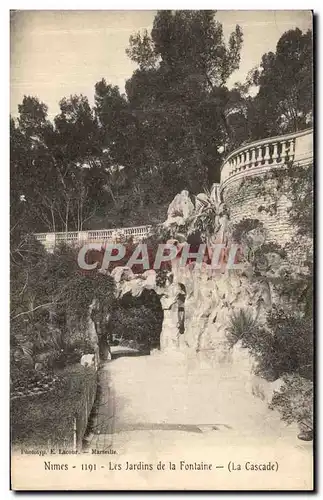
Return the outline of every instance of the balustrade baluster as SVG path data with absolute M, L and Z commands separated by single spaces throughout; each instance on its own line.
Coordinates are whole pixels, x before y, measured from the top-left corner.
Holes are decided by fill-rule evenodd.
M 231 159 L 229 164 L 230 166 L 228 176 L 229 178 L 231 174 L 232 175 L 234 171 L 234 162 L 232 158 Z
M 259 149 L 256 145 L 253 149 L 254 149 L 254 154 L 253 152 L 254 158 L 254 166 L 257 166 L 259 162 L 258 158 L 259 154 Z
M 248 166 L 252 167 L 255 166 L 256 160 L 256 147 L 255 149 L 254 147 L 250 149 L 250 165 Z
M 264 150 L 263 146 L 260 146 L 258 149 L 258 165 L 262 165 L 264 160 Z
M 281 162 L 284 163 L 285 163 L 287 155 L 288 155 L 287 150 L 287 146 L 286 141 L 283 141 L 282 144 L 281 158 Z
M 241 161 L 240 162 L 240 170 L 244 169 L 244 165 L 246 164 L 247 160 L 247 154 L 246 152 L 242 152 L 240 156 Z
M 248 157 L 249 151 L 246 151 L 242 153 L 242 160 L 241 165 L 242 169 L 245 169 L 248 163 Z
M 264 161 L 264 165 L 269 164 L 270 158 L 270 154 L 269 145 L 266 145 L 265 148 L 265 154 L 263 159 Z
M 278 143 L 273 143 L 273 149 L 274 147 L 272 157 L 273 163 L 277 163 L 278 157 L 279 156 L 278 153 Z
M 292 160 L 294 159 L 295 151 L 295 139 L 292 139 L 290 142 L 290 146 L 289 159 Z
M 249 168 L 254 165 L 254 148 L 250 148 L 248 151 L 248 156 L 247 167 Z
M 238 162 L 237 167 L 239 172 L 241 170 L 242 158 L 241 152 L 238 156 Z

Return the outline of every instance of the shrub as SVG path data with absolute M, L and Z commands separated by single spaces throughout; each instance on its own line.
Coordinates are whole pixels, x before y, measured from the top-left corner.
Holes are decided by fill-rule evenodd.
M 284 248 L 264 240 L 258 247 L 252 246 L 248 256 L 255 274 L 267 280 L 279 298 L 280 306 L 273 309 L 267 316 L 266 326 L 255 325 L 252 332 L 245 317 L 233 318 L 228 334 L 232 344 L 239 338 L 243 338 L 243 345 L 248 348 L 256 360 L 256 373 L 268 380 L 283 378 L 284 383 L 279 393 L 275 393 L 271 406 L 281 412 L 283 419 L 289 422 L 296 421 L 311 430 L 313 413 L 313 245 L 312 237 L 313 223 L 313 169 L 292 164 L 283 169 L 275 169 L 265 176 L 250 179 L 244 184 L 258 186 L 257 196 L 264 196 L 268 204 L 260 209 L 275 214 L 281 195 L 287 196 L 291 202 L 289 210 L 289 222 L 295 227 L 297 234 Z M 244 219 L 233 228 L 232 237 L 236 242 L 249 244 L 251 233 L 258 228 L 261 232 L 261 223 L 255 219 Z M 269 254 L 277 254 L 283 261 L 280 268 L 271 267 L 274 261 Z
M 60 382 L 52 392 L 31 397 L 14 400 L 11 404 L 11 428 L 13 444 L 21 444 L 33 446 L 73 446 L 73 421 L 76 417 L 78 442 L 80 444 L 86 429 L 88 416 L 96 394 L 97 376 L 94 368 L 76 365 L 66 367 L 63 371 L 57 372 Z M 87 406 L 88 414 L 84 414 Z
M 259 325 L 251 316 L 248 311 L 241 310 L 232 314 L 227 334 L 227 338 L 231 348 L 237 341 L 242 340 L 242 347 L 248 348 L 256 361 L 255 373 L 269 380 L 275 380 L 287 374 L 295 374 L 310 380 L 313 378 L 313 322 L 311 317 L 288 313 L 281 309 L 274 308 L 267 316 L 266 326 Z
M 260 327 L 255 331 L 253 336 L 249 337 L 247 346 L 257 361 L 257 366 L 256 371 L 258 375 L 274 380 L 288 374 L 297 374 L 308 379 L 313 379 L 313 325 L 312 318 L 295 314 L 290 314 L 281 309 L 274 309 L 267 315 L 267 327 Z
M 90 305 L 95 298 L 100 307 L 100 317 L 106 317 L 110 307 L 114 301 L 114 294 L 115 284 L 112 278 L 96 271 L 86 273 L 79 269 L 77 262 L 77 251 L 64 245 L 55 249 L 54 254 L 40 253 L 39 259 L 35 261 L 34 254 L 27 254 L 24 262 L 19 265 L 12 263 L 11 338 L 11 348 L 12 386 L 20 385 L 20 379 L 26 378 L 26 385 L 29 377 L 33 377 L 35 364 L 39 364 L 38 369 L 43 369 L 49 372 L 58 367 L 62 368 L 67 365 L 79 362 L 82 354 L 94 352 L 94 347 L 91 346 L 86 333 Z M 75 340 L 76 333 L 79 338 L 76 345 Z
M 282 419 L 288 423 L 296 422 L 311 430 L 313 429 L 313 382 L 297 374 L 283 376 L 284 383 L 279 392 L 275 391 L 269 408 L 278 410 L 281 413 Z
M 230 318 L 230 322 L 229 327 L 227 333 L 227 339 L 231 348 L 240 340 L 242 340 L 242 347 L 247 347 L 250 343 L 250 337 L 254 336 L 254 331 L 256 327 L 256 322 L 248 311 L 242 310 L 237 311 L 233 311 Z
M 239 223 L 235 224 L 232 230 L 232 239 L 237 243 L 241 244 L 243 240 L 247 235 L 250 231 L 252 231 L 256 229 L 263 230 L 263 223 L 256 219 L 247 218 L 243 218 Z

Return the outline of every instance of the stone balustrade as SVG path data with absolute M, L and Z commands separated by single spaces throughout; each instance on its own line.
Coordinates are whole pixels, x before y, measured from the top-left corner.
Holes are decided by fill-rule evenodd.
M 222 192 L 227 188 L 230 183 L 239 180 L 244 177 L 262 174 L 273 168 L 279 167 L 287 164 L 291 162 L 298 164 L 310 164 L 313 160 L 313 128 L 294 133 L 265 139 L 253 142 L 241 147 L 229 154 L 222 165 L 221 169 L 220 188 Z M 50 233 L 41 233 L 35 234 L 36 239 L 42 243 L 48 251 L 52 251 L 59 243 L 64 242 L 70 245 L 81 246 L 90 242 L 103 243 L 116 241 L 116 237 L 119 233 L 125 237 L 132 237 L 136 241 L 140 240 L 146 237 L 150 234 L 152 226 L 146 225 L 132 227 L 96 230 Z
M 313 159 L 313 128 L 294 133 L 265 139 L 253 142 L 234 151 L 226 158 L 221 168 L 221 190 L 232 181 L 238 180 L 242 177 L 253 175 L 259 175 L 271 169 L 285 165 L 292 161 L 296 163 L 303 164 L 310 163 Z
M 81 246 L 87 243 L 105 243 L 115 241 L 117 236 L 132 237 L 135 241 L 146 237 L 151 233 L 152 226 L 146 225 L 141 226 L 136 226 L 132 227 L 97 230 L 49 233 L 36 233 L 35 235 L 36 239 L 42 243 L 47 250 L 51 251 L 58 245 L 63 242 L 69 245 Z

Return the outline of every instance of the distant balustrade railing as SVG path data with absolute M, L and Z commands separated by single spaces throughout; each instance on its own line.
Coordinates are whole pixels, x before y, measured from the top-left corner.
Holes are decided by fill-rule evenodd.
M 67 244 L 80 245 L 92 242 L 104 243 L 113 241 L 127 237 L 132 237 L 135 239 L 140 239 L 149 236 L 153 227 L 149 225 L 144 225 L 142 226 L 138 226 L 122 228 L 117 228 L 100 230 L 78 231 L 68 232 L 36 233 L 35 238 L 43 244 L 48 249 L 52 249 L 59 244 L 64 242 Z
M 228 155 L 221 167 L 221 185 L 224 186 L 230 179 L 234 179 L 248 175 L 256 175 L 264 172 L 269 169 L 285 165 L 291 162 L 304 163 L 310 161 L 313 157 L 313 129 L 307 129 L 302 131 L 286 135 L 269 138 L 262 140 L 256 141 L 241 147 Z

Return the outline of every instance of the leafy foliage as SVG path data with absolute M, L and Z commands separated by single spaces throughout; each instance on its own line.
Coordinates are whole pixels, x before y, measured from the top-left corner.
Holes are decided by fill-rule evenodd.
M 234 241 L 241 244 L 249 232 L 255 229 L 263 229 L 263 223 L 256 219 L 247 218 L 243 218 L 241 221 L 234 225 L 232 232 L 232 237 L 233 241 Z
M 270 407 L 280 410 L 283 419 L 289 423 L 295 420 L 311 430 L 313 415 L 313 256 L 313 236 L 312 232 L 313 222 L 313 166 L 305 167 L 291 164 L 283 168 L 274 170 L 260 179 L 248 180 L 242 188 L 246 188 L 252 184 L 257 196 L 262 195 L 271 206 L 276 205 L 282 195 L 288 196 L 291 203 L 289 210 L 289 219 L 295 230 L 295 237 L 283 248 L 276 243 L 262 241 L 249 260 L 252 265 L 254 274 L 268 282 L 278 298 L 276 306 L 267 314 L 266 325 L 253 325 L 253 329 L 247 330 L 249 335 L 243 335 L 243 346 L 247 347 L 257 362 L 256 373 L 269 380 L 283 379 L 281 390 L 275 394 Z M 233 228 L 233 238 L 240 243 L 252 239 L 251 234 L 260 229 L 261 225 L 258 220 L 244 219 Z M 230 343 L 240 337 L 236 330 L 242 335 L 244 330 L 243 322 L 234 319 L 228 334 Z M 274 253 L 281 259 L 281 263 L 272 275 L 269 256 Z
M 159 341 L 161 330 L 163 315 L 159 299 L 154 292 L 145 292 L 141 298 L 134 298 L 129 296 L 125 296 L 120 303 L 116 305 L 111 315 L 109 323 L 109 329 L 113 338 L 119 345 L 123 345 L 139 349 L 150 349 L 148 348 L 159 346 Z
M 204 191 L 203 196 L 196 197 L 196 201 L 199 205 L 198 211 L 192 215 L 188 222 L 188 234 L 200 233 L 200 234 L 209 236 L 218 230 L 215 226 L 216 217 L 222 215 L 221 210 L 220 204 L 213 192 L 205 188 Z
M 311 380 L 313 377 L 313 323 L 311 318 L 293 314 L 287 313 L 282 309 L 273 310 L 268 315 L 266 328 L 260 327 L 254 330 L 254 334 L 248 337 L 245 344 L 258 362 L 256 373 L 273 380 L 281 377 L 286 374 L 297 374 Z
M 71 365 L 58 372 L 58 381 L 54 390 L 45 394 L 35 394 L 29 397 L 12 401 L 11 406 L 11 425 L 13 442 L 21 445 L 34 447 L 36 442 L 38 446 L 63 447 L 71 448 L 73 444 L 73 419 L 76 418 L 78 438 L 80 442 L 85 432 L 87 423 L 85 416 L 85 408 L 89 407 L 95 396 L 97 386 L 96 381 L 97 377 L 94 368 L 84 367 L 80 365 Z
M 284 384 L 280 391 L 275 391 L 270 407 L 272 409 L 277 409 L 281 414 L 283 420 L 290 424 L 295 421 L 300 424 L 302 424 L 309 430 L 313 429 L 313 383 L 309 380 L 298 375 L 292 374 L 294 375 L 287 375 L 283 377 Z
M 167 206 L 176 193 L 184 189 L 196 194 L 212 182 L 218 181 L 224 154 L 248 141 L 308 126 L 311 122 L 312 92 L 312 44 L 310 32 L 304 33 L 297 29 L 285 33 L 278 42 L 276 53 L 264 54 L 260 69 L 249 73 L 246 83 L 237 83 L 230 91 L 227 86 L 228 79 L 239 66 L 243 37 L 240 27 L 236 26 L 226 42 L 215 11 L 157 11 L 151 32 L 131 34 L 127 54 L 138 66 L 126 84 L 126 96 L 103 78 L 95 84 L 93 109 L 84 95 L 71 95 L 60 100 L 60 111 L 52 123 L 48 120 L 47 106 L 34 96 L 25 96 L 18 108 L 20 118 L 11 121 L 11 215 L 15 217 L 19 214 L 34 232 L 82 230 L 92 226 L 96 228 L 136 225 L 140 220 L 158 222 L 163 219 Z M 257 85 L 259 91 L 253 99 L 250 94 L 251 85 Z
M 289 213 L 290 222 L 297 227 L 297 234 L 301 236 L 307 236 L 312 237 L 314 225 L 313 202 L 313 189 L 314 191 L 313 176 L 314 170 L 312 164 L 307 167 L 303 167 L 298 165 L 291 165 L 289 168 L 288 173 L 290 181 L 290 191 L 291 205 Z
M 77 251 L 65 246 L 56 249 L 53 254 L 47 254 L 38 242 L 25 235 L 21 242 L 13 238 L 11 261 L 11 361 L 13 386 L 18 385 L 23 371 L 31 379 L 34 375 L 35 368 L 38 364 L 41 370 L 50 371 L 59 366 L 78 362 L 84 353 L 94 353 L 94 347 L 87 334 L 89 307 L 95 298 L 106 315 L 114 300 L 114 282 L 112 278 L 99 273 L 85 274 L 77 266 Z
M 313 95 L 313 48 L 312 33 L 309 29 L 305 34 L 297 28 L 283 34 L 277 44 L 275 53 L 270 52 L 263 55 L 260 67 L 256 69 L 253 75 L 253 83 L 259 86 L 259 91 L 255 99 L 255 106 L 258 111 L 257 116 L 257 123 L 259 138 L 277 134 L 296 131 L 311 125 L 312 121 Z
M 238 341 L 242 340 L 242 347 L 248 347 L 250 342 L 249 338 L 254 335 L 254 331 L 257 325 L 255 320 L 249 312 L 245 310 L 240 310 L 233 312 L 230 318 L 230 322 L 227 334 L 227 339 L 230 347 L 233 347 Z

